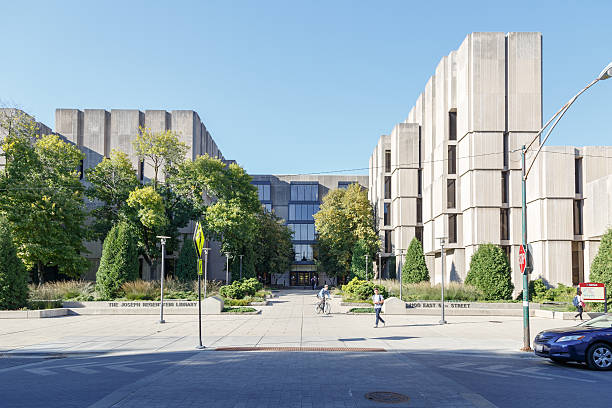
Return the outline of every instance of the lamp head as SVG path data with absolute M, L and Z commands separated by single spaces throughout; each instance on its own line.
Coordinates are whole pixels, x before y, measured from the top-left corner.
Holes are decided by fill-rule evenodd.
M 604 80 L 612 77 L 612 62 L 608 64 L 599 75 L 598 78 L 600 80 Z

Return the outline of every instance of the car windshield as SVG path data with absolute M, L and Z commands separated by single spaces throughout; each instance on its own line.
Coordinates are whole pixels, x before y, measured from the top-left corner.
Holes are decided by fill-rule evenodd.
M 603 315 L 590 320 L 579 324 L 578 326 L 584 327 L 607 328 L 611 328 L 612 326 L 612 315 L 607 314 L 609 315 Z

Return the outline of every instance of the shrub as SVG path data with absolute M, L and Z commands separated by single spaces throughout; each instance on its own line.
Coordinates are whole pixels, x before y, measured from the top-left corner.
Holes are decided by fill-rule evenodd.
M 484 296 L 484 300 L 500 300 L 511 299 L 512 292 L 514 288 L 511 278 L 511 270 L 506 256 L 503 250 L 497 246 L 492 244 L 482 244 L 472 256 L 470 264 L 470 268 L 465 283 L 469 285 L 474 285 L 482 291 Z
M 96 275 L 96 289 L 99 295 L 103 299 L 111 299 L 115 298 L 119 295 L 122 285 L 126 282 L 133 281 L 138 278 L 138 257 L 137 240 L 130 228 L 125 222 L 120 222 L 111 229 L 104 241 L 102 255 L 100 265 Z
M 227 313 L 249 313 L 256 312 L 256 309 L 255 309 L 251 307 L 224 307 L 222 312 Z
M 401 276 L 403 283 L 417 283 L 430 280 L 429 273 L 426 264 L 422 246 L 419 240 L 415 236 L 411 242 L 407 251 L 406 260 L 402 268 L 402 274 Z
M 191 239 L 185 239 L 181 248 L 177 262 L 175 272 L 177 279 L 183 282 L 198 280 L 197 262 L 198 258 L 194 244 Z
M 384 298 L 388 298 L 388 293 L 386 287 L 383 285 L 377 285 L 370 281 L 359 280 L 356 276 L 347 284 L 342 286 L 342 291 L 350 297 L 355 298 L 359 300 L 370 300 L 374 293 L 374 289 L 378 288 L 380 293 Z
M 224 298 L 239 299 L 243 299 L 246 294 L 240 281 L 235 281 L 230 285 L 225 285 L 220 288 L 219 292 Z
M 0 309 L 18 309 L 27 306 L 28 293 L 27 276 L 27 271 L 22 261 L 18 258 L 16 249 L 12 240 L 12 234 L 8 225 L 5 219 L 0 219 Z
M 90 301 L 95 300 L 95 284 L 92 282 L 73 280 L 71 281 L 66 281 L 50 282 L 39 285 L 30 285 L 30 300 L 52 300 L 56 299 L 78 301 Z
M 150 281 L 136 280 L 137 281 L 126 282 L 121 285 L 121 290 L 124 294 L 125 298 L 129 300 L 155 300 L 159 296 L 160 288 L 158 282 L 154 281 Z
M 590 282 L 596 282 L 605 284 L 608 298 L 612 298 L 612 227 L 603 236 L 601 240 L 598 252 L 591 265 L 590 278 Z

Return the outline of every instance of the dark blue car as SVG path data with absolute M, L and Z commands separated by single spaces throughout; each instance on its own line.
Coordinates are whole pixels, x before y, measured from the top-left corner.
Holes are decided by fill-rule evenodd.
M 535 337 L 534 350 L 536 355 L 548 358 L 556 362 L 562 362 L 573 361 L 587 363 L 592 369 L 601 370 L 612 370 L 612 315 L 606 314 L 582 323 L 574 327 L 544 330 Z

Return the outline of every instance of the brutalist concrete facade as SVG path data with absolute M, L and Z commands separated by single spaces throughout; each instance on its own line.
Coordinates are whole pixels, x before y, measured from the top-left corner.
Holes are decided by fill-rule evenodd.
M 517 290 L 521 289 L 517 250 L 521 242 L 521 172 L 520 147 L 530 142 L 542 126 L 542 39 L 540 33 L 473 33 L 468 35 L 458 49 L 443 57 L 404 122 L 395 126 L 389 134 L 381 137 L 370 159 L 370 197 L 377 211 L 381 239 L 388 255 L 397 254 L 406 250 L 412 238 L 416 236 L 422 241 L 433 284 L 441 281 L 441 254 L 440 237 L 446 237 L 446 280 L 463 281 L 467 274 L 471 257 L 480 244 L 489 242 L 501 246 L 509 257 Z M 596 219 L 598 213 L 609 213 L 609 203 L 601 200 L 601 188 L 607 188 L 609 182 L 601 179 L 612 174 L 610 147 L 545 147 L 528 178 L 528 240 L 533 252 L 534 265 L 533 278 L 542 277 L 554 286 L 558 283 L 570 284 L 588 280 L 588 266 L 595 255 L 603 231 Z M 391 217 L 385 218 L 385 211 L 390 212 Z M 532 148 L 537 149 L 539 140 Z
M 176 132 L 181 140 L 189 146 L 185 159 L 192 160 L 204 154 L 224 160 L 222 153 L 196 112 L 191 110 L 176 110 L 172 111 L 156 110 L 113 109 L 109 111 L 102 109 L 57 109 L 55 115 L 55 131 L 74 144 L 84 153 L 83 171 L 94 167 L 114 150 L 122 151 L 129 156 L 139 179 L 143 182 L 153 177 L 153 169 L 140 163 L 132 145 L 142 126 L 154 132 L 169 130 Z M 210 242 L 212 250 L 209 255 L 209 279 L 225 280 L 224 259 L 219 252 L 219 242 Z M 101 255 L 102 246 L 101 242 L 89 242 L 85 245 L 90 252 L 86 255 L 92 264 L 85 276 L 86 279 L 94 279 Z M 159 279 L 160 266 L 152 275 L 145 262 L 141 270 L 143 279 Z M 191 222 L 182 232 L 185 239 L 190 239 L 194 227 Z M 169 259 L 169 268 L 172 268 L 174 258 L 179 254 L 170 254 Z
M 317 212 L 324 196 L 332 189 L 345 188 L 351 184 L 356 183 L 365 188 L 368 186 L 368 176 L 360 175 L 252 175 L 252 183 L 258 187 L 260 200 L 268 211 L 272 211 L 283 220 L 294 232 L 293 243 L 296 256 L 290 270 L 281 275 L 263 277 L 268 283 L 281 286 L 309 286 L 311 277 L 316 274 L 319 279 L 319 285 L 327 284 L 336 284 L 336 278 L 327 276 L 323 273 L 318 271 L 314 261 L 317 257 L 316 236 L 312 214 Z

